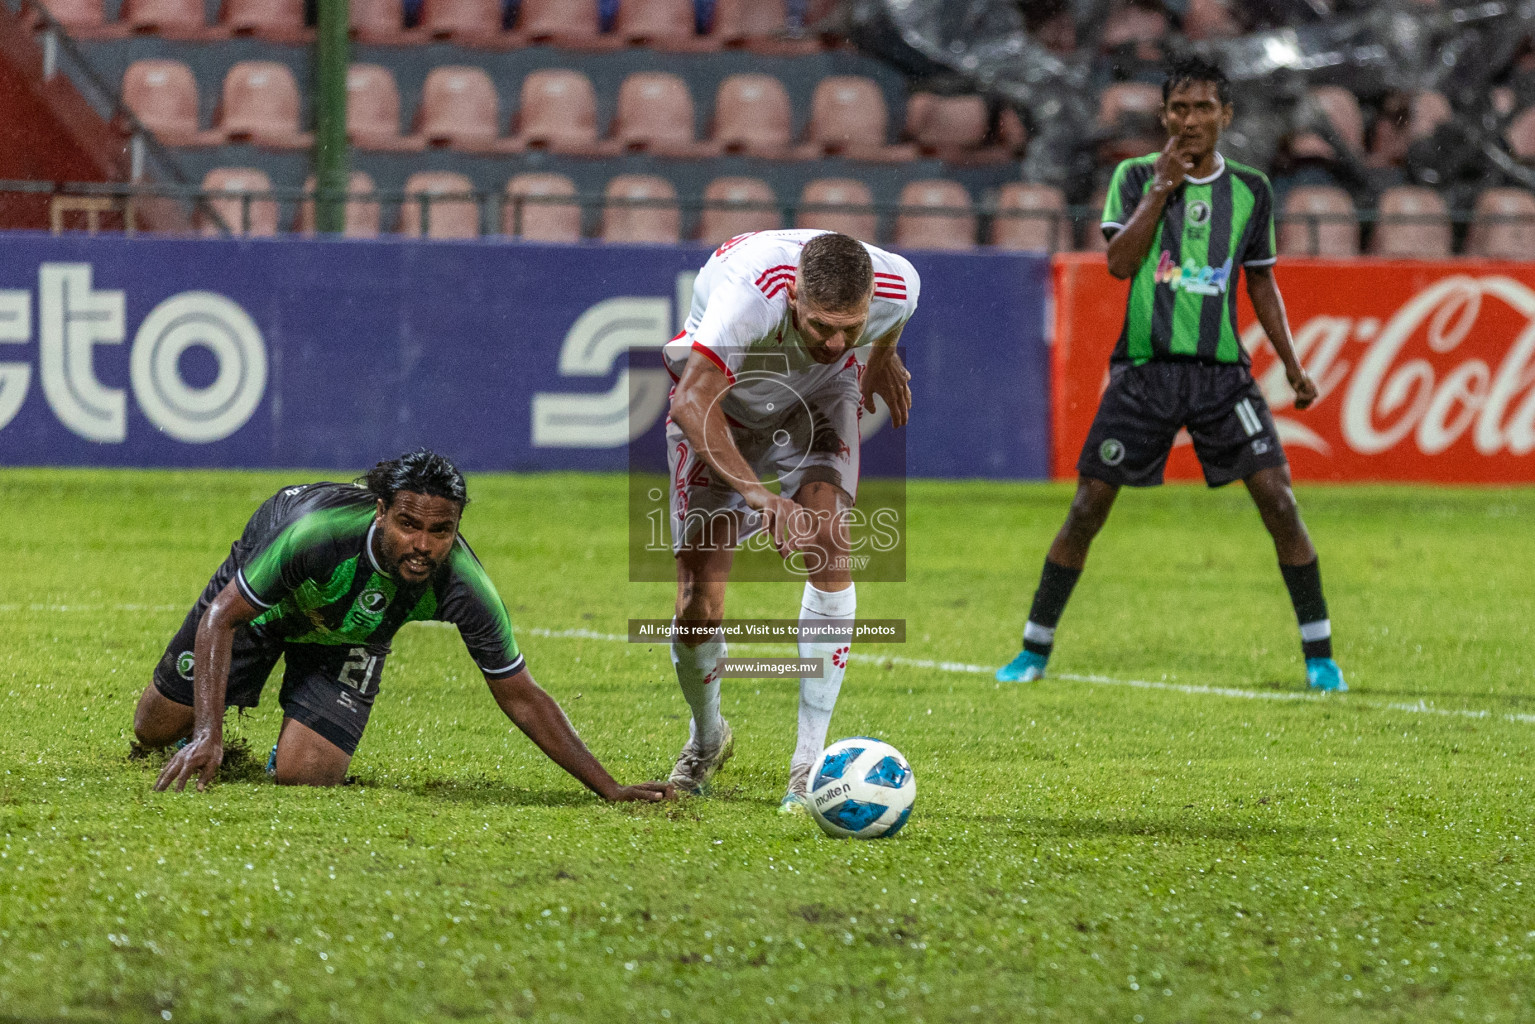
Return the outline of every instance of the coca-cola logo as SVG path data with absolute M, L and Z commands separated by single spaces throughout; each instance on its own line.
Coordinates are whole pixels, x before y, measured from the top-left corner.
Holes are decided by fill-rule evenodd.
M 1473 276 L 1461 274 L 1442 278 L 1401 304 L 1389 317 L 1320 314 L 1303 321 L 1294 332 L 1296 353 L 1319 387 L 1320 397 L 1306 415 L 1314 422 L 1319 410 L 1338 415 L 1339 435 L 1350 450 L 1366 456 L 1385 452 L 1411 438 L 1422 455 L 1440 455 L 1467 436 L 1478 455 L 1526 455 L 1535 447 L 1535 289 L 1504 275 Z M 1333 448 L 1319 432 L 1283 411 L 1292 407 L 1293 394 L 1284 372 L 1257 323 L 1243 331 L 1243 341 L 1254 358 L 1254 373 L 1273 411 L 1282 442 L 1330 456 Z

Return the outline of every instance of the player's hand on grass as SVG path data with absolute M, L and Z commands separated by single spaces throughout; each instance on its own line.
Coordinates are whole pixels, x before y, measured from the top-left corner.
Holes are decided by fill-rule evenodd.
M 629 786 L 620 786 L 614 795 L 609 798 L 611 802 L 657 802 L 676 799 L 676 791 L 671 783 L 651 781 Z
M 1305 410 L 1319 398 L 1319 389 L 1308 373 L 1302 368 L 1297 368 L 1296 372 L 1288 375 L 1290 383 L 1296 394 L 1294 406 L 1297 410 Z
M 188 781 L 195 775 L 197 779 L 196 791 L 202 792 L 211 784 L 222 762 L 223 746 L 221 737 L 206 736 L 201 738 L 195 738 L 173 756 L 162 771 L 154 787 L 157 792 L 173 787 L 179 792 L 183 791 Z
M 876 411 L 874 400 L 875 395 L 884 400 L 890 411 L 892 426 L 903 427 L 908 420 L 912 399 L 909 383 L 912 375 L 893 352 L 887 357 L 871 356 L 860 383 L 864 408 L 871 413 Z

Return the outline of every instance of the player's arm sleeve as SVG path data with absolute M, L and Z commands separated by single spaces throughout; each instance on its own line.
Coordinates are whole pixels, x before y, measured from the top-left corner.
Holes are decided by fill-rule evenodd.
M 321 514 L 310 514 L 291 523 L 268 544 L 248 558 L 236 573 L 235 582 L 242 595 L 254 606 L 263 610 L 272 607 L 301 585 L 309 574 L 310 554 L 331 539 L 334 532 Z
M 1243 266 L 1268 266 L 1277 262 L 1277 250 L 1275 241 L 1274 204 L 1272 189 L 1266 177 L 1258 177 L 1251 185 L 1254 197 L 1254 207 L 1241 260 Z
M 1117 166 L 1111 180 L 1101 218 L 1100 227 L 1105 237 L 1110 239 L 1125 226 L 1139 203 L 1148 177 L 1143 165 L 1127 160 Z
M 761 287 L 743 279 L 727 281 L 710 293 L 708 304 L 694 332 L 671 343 L 669 347 L 685 345 L 714 363 L 732 384 L 752 345 L 776 331 L 779 319 L 769 299 L 783 293 L 794 274 L 794 266 L 787 266 L 776 271 L 777 276 L 766 277 Z
M 435 618 L 455 624 L 471 657 L 487 678 L 505 678 L 517 674 L 525 667 L 525 661 L 519 649 L 505 604 L 476 557 L 460 542 L 456 541 L 452 561 L 453 577 Z

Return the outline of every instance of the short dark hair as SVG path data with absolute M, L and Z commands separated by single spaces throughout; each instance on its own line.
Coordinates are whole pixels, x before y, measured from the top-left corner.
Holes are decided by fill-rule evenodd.
M 1170 63 L 1162 89 L 1162 100 L 1165 107 L 1174 89 L 1193 83 L 1207 82 L 1215 85 L 1219 101 L 1223 106 L 1231 103 L 1231 84 L 1223 69 L 1215 62 L 1205 57 L 1190 55 L 1179 57 Z
M 426 448 L 417 448 L 394 459 L 381 461 L 356 481 L 384 503 L 386 508 L 391 506 L 397 493 L 403 491 L 444 498 L 457 503 L 461 511 L 468 503 L 467 488 L 462 474 L 449 459 Z
M 798 267 L 799 289 L 807 302 L 819 309 L 830 311 L 841 311 L 855 308 L 868 299 L 873 289 L 872 261 L 864 244 L 845 234 L 831 232 L 813 237 L 804 245 Z

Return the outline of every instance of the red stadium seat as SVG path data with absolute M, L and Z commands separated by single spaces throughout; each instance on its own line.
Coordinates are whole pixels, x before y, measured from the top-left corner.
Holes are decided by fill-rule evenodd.
M 1072 224 L 1066 213 L 1065 196 L 1058 187 L 1041 184 L 1014 182 L 1003 186 L 999 192 L 996 213 L 991 224 L 991 243 L 998 248 L 1014 250 L 1065 251 L 1072 249 Z
M 887 162 L 913 159 L 917 155 L 914 145 L 886 145 L 888 113 L 883 93 L 873 79 L 861 76 L 831 76 L 821 80 L 814 91 L 805 144 L 797 151 L 801 159 L 816 159 L 829 155 L 843 156 L 850 159 Z
M 441 66 L 430 70 L 423 86 L 421 103 L 416 115 L 415 136 L 431 147 L 446 147 L 469 152 L 493 152 L 498 148 L 499 110 L 498 98 L 490 76 L 482 68 L 466 66 Z
M 704 52 L 718 48 L 718 43 L 711 37 L 696 34 L 693 0 L 621 0 L 612 33 L 627 44 L 660 51 L 679 52 Z
M 794 38 L 787 35 L 788 18 L 786 0 L 715 0 L 709 37 L 723 47 L 745 48 L 768 55 L 781 56 L 795 56 L 816 53 L 821 46 L 813 37 Z
M 345 208 L 345 218 L 342 236 L 350 238 L 373 238 L 379 236 L 381 229 L 381 208 L 378 200 L 370 198 L 375 191 L 374 181 L 366 172 L 354 171 L 349 175 Z M 297 230 L 305 235 L 313 235 L 316 230 L 315 204 L 313 200 L 304 200 L 300 207 Z M 305 182 L 305 192 L 312 192 L 316 186 L 315 178 L 311 175 Z
M 614 177 L 607 186 L 602 217 L 601 239 L 606 242 L 674 243 L 680 240 L 680 210 L 676 203 L 675 188 L 664 178 L 652 175 L 628 174 Z
M 974 248 L 976 242 L 976 218 L 971 208 L 969 195 L 963 184 L 945 179 L 914 180 L 903 187 L 900 197 L 900 210 L 896 219 L 894 244 L 901 248 L 954 250 Z
M 529 73 L 523 80 L 512 142 L 518 149 L 543 150 L 574 156 L 604 156 L 616 154 L 617 147 L 598 139 L 595 90 L 589 78 L 578 70 L 546 69 Z
M 1359 254 L 1359 229 L 1354 203 L 1347 192 L 1335 186 L 1302 186 L 1291 189 L 1286 195 L 1281 212 L 1277 243 L 1279 255 L 1291 255 L 1351 258 Z
M 773 189 L 763 180 L 750 177 L 720 177 L 710 182 L 703 194 L 704 203 L 698 231 L 698 240 L 711 245 L 717 245 L 737 235 L 756 231 L 777 229 L 783 225 Z
M 122 87 L 123 102 L 139 121 L 164 145 L 175 147 L 216 145 L 222 142 L 222 136 L 201 131 L 198 124 L 199 104 L 197 85 L 190 68 L 179 60 L 163 59 L 147 59 L 134 62 L 125 70 Z
M 1467 245 L 1467 255 L 1493 259 L 1535 261 L 1535 196 L 1526 190 L 1517 188 L 1491 188 L 1483 191 L 1476 200 Z
M 110 23 L 106 21 L 102 0 L 26 0 L 22 7 L 22 17 L 30 23 L 29 13 L 33 7 L 43 8 L 75 38 L 91 40 L 122 38 L 128 34 L 128 26 L 121 23 Z
M 864 183 L 855 179 L 819 179 L 808 182 L 802 191 L 795 226 L 840 232 L 866 242 L 875 243 L 877 233 L 877 215 L 873 208 L 873 195 Z
M 503 209 L 502 233 L 530 240 L 557 242 L 578 242 L 582 236 L 582 210 L 574 200 L 578 189 L 566 175 L 552 173 L 525 173 L 512 178 L 506 186 L 507 201 Z M 554 197 L 572 197 L 571 202 L 555 202 Z
M 227 141 L 252 143 L 278 149 L 303 149 L 312 145 L 312 136 L 301 131 L 299 90 L 292 73 L 286 65 L 277 62 L 245 61 L 231 67 L 224 79 L 221 103 L 215 117 L 217 129 Z
M 696 143 L 694 135 L 694 105 L 686 83 L 678 75 L 662 72 L 635 72 L 623 81 L 618 94 L 611 134 L 612 141 L 625 151 L 654 153 L 663 156 L 690 157 L 707 155 L 715 151 L 713 147 Z
M 219 23 L 234 36 L 250 35 L 275 42 L 294 43 L 305 43 L 313 40 L 314 32 L 304 25 L 304 0 L 223 0 Z
M 1395 186 L 1384 191 L 1379 200 L 1376 224 L 1370 249 L 1372 254 L 1385 257 L 1430 259 L 1450 257 L 1451 253 L 1451 226 L 1445 201 L 1432 189 L 1410 186 Z
M 763 74 L 735 74 L 722 80 L 717 90 L 711 139 L 724 152 L 764 158 L 776 158 L 788 155 L 792 139 L 792 121 L 790 100 L 782 82 L 774 76 Z
M 421 13 L 420 28 L 432 40 L 448 40 L 465 45 L 493 45 L 504 39 L 500 0 L 424 0 Z
M 396 45 L 426 41 L 426 34 L 418 29 L 406 29 L 402 0 L 349 0 L 349 19 L 351 34 L 359 42 L 384 45 Z
M 1013 156 L 1010 146 L 989 146 L 985 144 L 990 126 L 989 112 L 985 98 L 975 94 L 949 97 L 917 92 L 908 99 L 905 135 L 918 146 L 920 155 L 936 157 L 947 162 L 963 164 L 986 164 L 1008 162 Z
M 406 198 L 401 204 L 399 233 L 406 236 L 439 239 L 469 239 L 480 235 L 480 210 L 477 202 L 467 198 L 424 201 L 420 198 L 473 192 L 473 185 L 469 178 L 455 172 L 428 171 L 414 173 L 407 179 L 404 190 Z
M 621 47 L 624 43 L 619 37 L 601 35 L 598 0 L 520 0 L 516 33 L 519 40 L 528 44 L 588 50 L 608 50 Z
M 347 78 L 347 132 L 350 143 L 360 149 L 369 151 L 400 152 L 421 151 L 425 142 L 418 137 L 405 137 L 400 134 L 400 99 L 393 74 L 387 68 L 372 64 L 354 64 L 349 67 Z
M 207 200 L 207 206 L 221 218 L 232 235 L 271 236 L 278 234 L 278 205 L 272 198 L 252 198 L 247 200 L 241 197 L 270 192 L 272 186 L 269 177 L 261 170 L 246 168 L 218 168 L 208 172 L 202 183 L 203 191 L 220 196 Z M 202 235 L 216 236 L 221 234 L 217 223 L 200 209 L 196 220 Z
M 205 12 L 202 0 L 124 0 L 118 19 L 134 33 L 159 35 L 174 38 L 195 40 L 217 38 L 227 34 L 222 30 L 209 28 L 205 21 Z

